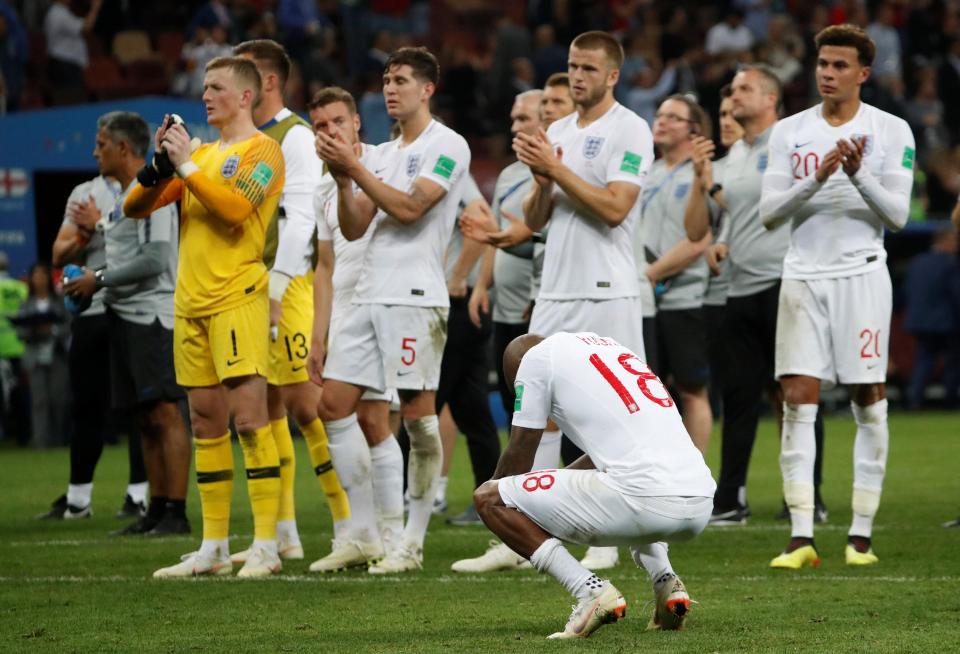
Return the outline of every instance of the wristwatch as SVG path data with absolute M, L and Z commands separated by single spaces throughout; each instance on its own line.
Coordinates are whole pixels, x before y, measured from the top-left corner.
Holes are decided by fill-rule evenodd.
M 95 287 L 100 290 L 104 285 L 103 281 L 105 269 L 99 269 L 94 272 L 95 283 Z
M 708 195 L 713 198 L 719 192 L 724 188 L 720 183 L 715 183 L 709 188 Z

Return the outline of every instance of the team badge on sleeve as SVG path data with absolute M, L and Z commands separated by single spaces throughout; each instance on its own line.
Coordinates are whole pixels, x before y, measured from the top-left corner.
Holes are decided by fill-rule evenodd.
M 902 160 L 902 166 L 907 169 L 911 171 L 914 167 L 915 161 L 915 152 L 914 148 L 905 145 Z
M 221 169 L 221 175 L 226 179 L 232 178 L 237 172 L 239 168 L 240 159 L 240 155 L 232 155 L 223 162 Z
M 406 171 L 407 177 L 413 177 L 418 171 L 420 167 L 421 158 L 420 154 L 409 155 L 407 159 Z
M 265 188 L 269 183 L 273 176 L 273 171 L 269 165 L 262 161 L 257 164 L 251 176 L 251 180 Z
M 515 393 L 514 412 L 519 412 L 522 407 L 522 402 L 524 391 L 524 385 L 519 382 L 515 384 Z
M 625 151 L 620 167 L 620 171 L 635 175 L 639 174 L 640 167 L 642 163 L 642 155 L 629 151 Z
M 605 137 L 589 136 L 584 140 L 583 153 L 584 158 L 589 159 L 595 158 L 599 153 L 605 141 Z
M 456 164 L 454 160 L 444 155 L 440 155 L 434 168 L 433 173 L 449 180 L 453 174 Z

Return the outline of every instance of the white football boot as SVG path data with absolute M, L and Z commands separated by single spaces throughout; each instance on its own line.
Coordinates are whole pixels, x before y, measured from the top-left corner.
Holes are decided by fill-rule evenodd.
M 603 570 L 615 567 L 619 561 L 618 547 L 589 547 L 580 563 L 586 568 L 591 571 Z
M 357 541 L 348 541 L 333 539 L 331 553 L 319 559 L 309 566 L 310 572 L 337 572 L 355 568 L 366 568 L 373 562 L 383 558 L 384 550 L 380 544 L 376 543 Z
M 608 580 L 603 586 L 587 598 L 574 605 L 573 610 L 564 630 L 550 635 L 547 639 L 560 639 L 587 638 L 602 625 L 616 622 L 626 616 L 626 603 L 624 598 Z
M 246 578 L 251 579 L 266 578 L 278 573 L 282 570 L 282 564 L 279 555 L 261 546 L 256 546 L 251 548 L 250 553 L 243 566 L 237 574 L 237 578 Z
M 224 552 L 222 556 L 213 556 L 202 554 L 199 550 L 182 555 L 180 563 L 156 570 L 153 574 L 153 578 L 187 578 L 206 575 L 215 576 L 228 575 L 232 573 L 232 565 L 229 555 Z
M 652 617 L 647 627 L 648 630 L 681 630 L 690 609 L 691 601 L 683 583 L 678 576 L 675 576 L 660 586 L 659 590 L 655 591 L 656 599 L 656 606 Z
M 402 542 L 382 559 L 368 568 L 368 572 L 372 574 L 386 574 L 413 571 L 422 569 L 423 553 L 422 548 L 409 543 Z
M 485 553 L 478 557 L 459 560 L 453 563 L 450 568 L 456 572 L 470 572 L 477 573 L 507 570 L 528 569 L 533 568 L 529 561 L 516 553 L 503 543 L 495 539 L 489 541 L 489 546 Z

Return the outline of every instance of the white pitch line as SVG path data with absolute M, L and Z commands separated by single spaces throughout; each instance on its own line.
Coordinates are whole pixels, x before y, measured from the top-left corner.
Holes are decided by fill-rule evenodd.
M 299 575 L 280 575 L 259 581 L 270 583 L 300 583 L 323 584 L 343 583 L 352 584 L 371 584 L 452 583 L 481 584 L 505 583 L 538 584 L 555 583 L 548 576 L 531 574 L 471 575 L 444 575 L 436 577 L 420 576 L 372 576 L 359 574 Z M 960 583 L 960 576 L 921 577 L 911 576 L 880 576 L 824 575 L 812 574 L 801 576 L 788 577 L 779 575 L 763 576 L 701 577 L 696 575 L 684 576 L 686 580 L 697 583 L 764 582 L 780 583 L 789 582 L 902 583 L 933 582 L 940 583 Z M 31 583 L 35 584 L 54 583 L 177 583 L 178 580 L 153 580 L 148 575 L 137 576 L 110 575 L 106 576 L 64 576 L 0 577 L 0 583 Z M 251 581 L 233 576 L 217 577 L 199 577 L 180 580 L 192 583 L 251 583 Z M 648 582 L 646 575 L 615 575 L 617 582 Z

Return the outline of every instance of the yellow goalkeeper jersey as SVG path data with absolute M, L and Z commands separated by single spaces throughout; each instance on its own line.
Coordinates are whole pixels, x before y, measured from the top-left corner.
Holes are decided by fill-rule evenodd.
M 263 259 L 266 230 L 272 216 L 276 213 L 284 183 L 284 162 L 280 145 L 273 139 L 259 132 L 248 140 L 222 148 L 220 141 L 201 145 L 191 157 L 207 180 L 199 180 L 205 185 L 210 182 L 245 200 L 254 208 L 248 216 L 232 226 L 211 212 L 189 188 L 190 184 L 183 184 L 178 275 L 175 297 L 176 315 L 187 317 L 203 317 L 230 309 L 251 300 L 258 292 L 266 292 L 268 275 Z

